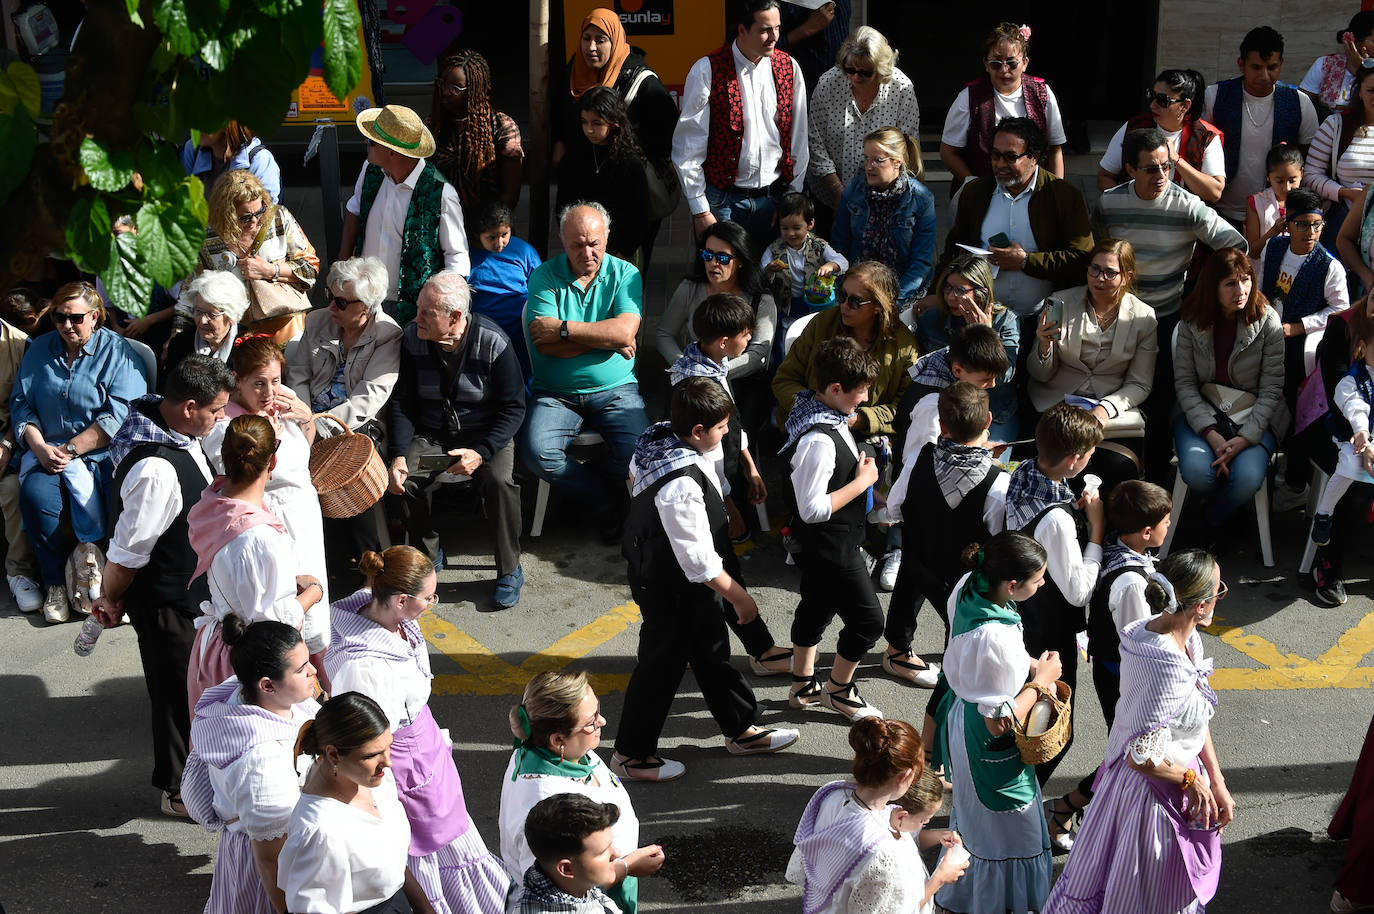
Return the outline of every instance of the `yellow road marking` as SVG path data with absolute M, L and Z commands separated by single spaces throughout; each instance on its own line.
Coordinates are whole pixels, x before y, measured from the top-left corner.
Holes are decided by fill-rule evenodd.
M 1214 630 L 1224 642 L 1265 666 L 1261 669 L 1221 668 L 1214 672 L 1210 682 L 1215 689 L 1246 690 L 1286 690 L 1340 688 L 1366 688 L 1374 684 L 1374 668 L 1358 666 L 1362 659 L 1374 649 L 1374 612 L 1364 616 L 1357 625 L 1342 634 L 1334 646 L 1315 659 L 1308 659 L 1295 654 L 1281 652 L 1273 643 L 1232 626 L 1216 626 Z

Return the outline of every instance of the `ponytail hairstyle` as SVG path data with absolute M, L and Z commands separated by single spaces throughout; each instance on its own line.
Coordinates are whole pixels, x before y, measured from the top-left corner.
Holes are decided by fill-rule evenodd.
M 1214 584 L 1212 578 L 1217 566 L 1216 560 L 1210 553 L 1200 549 L 1191 549 L 1171 554 L 1157 564 L 1155 574 L 1151 575 L 1145 590 L 1145 599 L 1153 612 L 1177 612 L 1182 609 L 1190 609 L 1211 599 L 1214 594 Z
M 1024 582 L 1046 565 L 1047 553 L 1043 546 L 1033 538 L 1019 532 L 1005 531 L 993 537 L 985 544 L 973 543 L 966 547 L 961 557 L 965 566 L 973 569 L 972 580 L 976 590 L 985 595 L 989 594 L 1000 584 L 1013 581 Z
M 918 778 L 924 768 L 924 751 L 919 733 L 912 725 L 904 721 L 869 717 L 861 720 L 852 726 L 848 738 L 855 755 L 852 771 L 856 783 L 862 787 L 872 788 L 884 785 L 908 771 Z
M 1189 101 L 1189 106 L 1183 117 L 1185 123 L 1195 123 L 1203 113 L 1206 84 L 1205 79 L 1199 71 L 1191 69 L 1167 69 L 1160 72 L 1154 83 L 1162 83 L 1179 96 L 1180 101 Z
M 561 671 L 547 671 L 538 674 L 527 685 L 520 704 L 511 708 L 508 717 L 510 728 L 513 735 L 531 746 L 548 749 L 550 745 L 550 737 L 555 734 L 568 735 L 579 723 L 575 715 L 576 707 L 586 698 L 589 687 L 587 674 L 583 672 Z
M 231 483 L 241 485 L 257 479 L 267 472 L 278 445 L 274 429 L 268 419 L 255 415 L 240 415 L 229 422 L 222 444 L 221 455 L 225 468 L 225 474 Z
M 867 134 L 863 139 L 864 143 L 873 142 L 883 154 L 899 160 L 902 164 L 902 173 L 914 176 L 918 181 L 924 178 L 924 169 L 919 138 L 907 135 L 895 127 L 884 127 Z
M 322 705 L 315 718 L 302 726 L 297 739 L 293 756 L 293 765 L 302 753 L 318 759 L 324 756 L 326 747 L 333 746 L 340 755 L 347 755 L 390 730 L 390 721 L 379 705 L 372 699 L 358 692 L 348 692 L 332 697 Z
M 388 548 L 384 552 L 366 551 L 358 561 L 358 571 L 368 580 L 374 602 L 381 603 L 398 594 L 417 596 L 422 588 L 425 578 L 434 571 L 433 562 L 418 549 L 408 545 L 399 545 Z
M 300 632 L 294 627 L 278 621 L 264 620 L 248 624 L 237 613 L 230 613 L 222 620 L 221 636 L 224 643 L 230 647 L 230 662 L 242 688 L 245 701 L 256 706 L 259 698 L 258 684 L 263 677 L 275 682 L 281 679 L 288 670 L 287 655 L 303 642 Z

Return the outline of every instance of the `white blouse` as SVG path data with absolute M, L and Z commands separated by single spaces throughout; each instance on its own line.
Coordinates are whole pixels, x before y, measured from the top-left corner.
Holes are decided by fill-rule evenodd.
M 290 538 L 267 524 L 258 524 L 235 537 L 215 555 L 207 575 L 211 600 L 201 608 L 218 621 L 233 612 L 249 623 L 265 620 L 274 620 L 300 628 L 304 612 L 297 600 L 296 583 L 297 566 Z M 313 653 L 324 648 L 308 645 Z
M 1362 188 L 1374 178 L 1374 128 L 1363 127 L 1356 131 L 1349 144 L 1337 157 L 1337 151 L 1343 123 L 1341 114 L 1335 114 L 1325 120 L 1318 129 L 1311 143 L 1303 174 L 1302 186 L 1313 190 L 1326 200 L 1336 201 L 1342 188 Z
M 393 731 L 412 723 L 425 707 L 431 692 L 431 680 L 414 660 L 401 662 L 378 656 L 356 656 L 345 652 L 341 657 L 332 650 L 325 657 L 333 694 L 357 691 L 373 699 L 387 715 Z M 427 645 L 421 644 L 417 649 L 427 651 Z
M 863 172 L 863 139 L 867 134 L 884 127 L 895 127 L 910 137 L 919 137 L 919 107 L 912 82 L 901 70 L 893 69 L 891 81 L 880 84 L 876 97 L 866 111 L 860 111 L 847 77 L 837 66 L 822 74 L 808 103 L 810 160 L 809 175 L 816 182 L 833 173 L 845 184 L 855 175 Z
M 261 742 L 223 770 L 206 765 L 213 793 L 214 811 L 227 822 L 226 831 L 245 832 L 251 840 L 266 841 L 285 835 L 294 809 L 301 796 L 301 786 L 312 759 L 303 755 L 298 760 L 299 769 L 293 767 L 294 741 L 272 741 Z M 312 699 L 310 712 L 300 704 L 292 708 L 292 724 L 301 725 L 313 718 L 317 706 Z M 242 705 L 242 693 L 238 690 L 231 700 L 232 704 Z
M 1008 717 L 1009 708 L 1029 678 L 1031 659 L 1025 648 L 1021 628 L 999 623 L 988 623 L 952 638 L 946 648 L 944 670 L 949 685 L 960 699 L 977 704 L 979 713 L 988 718 Z M 970 576 L 966 573 L 956 585 L 949 598 L 948 609 L 950 620 L 954 618 L 958 596 Z
M 947 114 L 940 142 L 961 149 L 967 145 L 970 122 L 969 103 L 969 89 L 965 86 L 957 95 Z M 1061 146 L 1067 141 L 1062 118 L 1055 94 L 1046 83 L 1046 96 L 1045 111 L 1047 143 L 1051 146 Z M 994 89 L 992 95 L 995 111 L 995 123 L 1009 117 L 1027 117 L 1023 88 L 1019 88 L 1009 95 L 1004 95 Z
M 291 817 L 286 839 L 278 859 L 278 885 L 284 891 L 288 910 L 296 914 L 355 914 L 389 899 L 404 886 L 410 840 L 410 825 L 398 798 L 392 772 L 388 769 L 382 783 L 370 791 L 380 816 L 330 798 L 303 793 Z
M 318 497 L 309 473 L 310 446 L 299 426 L 294 421 L 282 420 L 276 423 L 277 436 L 280 442 L 277 452 L 277 465 L 272 471 L 266 487 L 267 494 L 275 500 L 284 500 L 304 493 L 314 500 Z M 217 422 L 213 428 L 202 440 L 202 447 L 209 462 L 216 474 L 224 474 L 225 470 L 221 451 L 230 419 L 222 419 Z

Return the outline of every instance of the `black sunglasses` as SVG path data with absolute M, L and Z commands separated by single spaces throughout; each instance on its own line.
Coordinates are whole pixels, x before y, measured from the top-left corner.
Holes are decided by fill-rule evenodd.
M 1147 103 L 1153 102 L 1162 108 L 1166 108 L 1176 103 L 1182 102 L 1183 98 L 1172 98 L 1166 94 L 1150 91 L 1146 91 L 1145 98 Z
M 1010 164 L 1015 164 L 1019 159 L 1031 155 L 1027 152 L 1017 153 L 1000 151 L 995 148 L 989 151 L 989 157 L 991 161 L 1004 161 Z
M 334 295 L 328 298 L 330 306 L 342 311 L 346 310 L 352 304 L 361 302 L 363 300 L 355 299 L 346 299 L 340 296 Z
M 88 316 L 95 312 L 83 312 L 79 313 L 61 312 L 53 312 L 53 319 L 56 324 L 68 324 L 78 325 L 84 322 Z
M 236 217 L 239 223 L 243 225 L 248 225 L 262 218 L 267 210 L 265 204 L 256 211 L 237 215 Z
M 847 76 L 858 76 L 864 79 L 868 79 L 874 77 L 875 71 L 871 69 L 863 69 L 851 66 L 846 66 L 841 69 Z
M 700 253 L 701 258 L 703 262 L 708 263 L 714 259 L 718 263 L 725 265 L 730 264 L 736 255 L 722 251 L 712 251 L 704 248 Z

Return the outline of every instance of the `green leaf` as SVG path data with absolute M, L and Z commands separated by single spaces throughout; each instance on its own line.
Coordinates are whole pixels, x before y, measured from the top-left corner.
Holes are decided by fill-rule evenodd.
M 285 19 L 263 21 L 259 29 L 236 53 L 234 61 L 225 73 L 213 79 L 209 89 L 213 104 L 227 108 L 234 118 L 260 135 L 269 134 L 281 124 L 292 92 L 307 76 L 312 52 L 322 42 L 322 21 L 319 5 L 302 8 Z M 217 129 L 217 125 L 197 124 L 203 129 Z M 217 92 L 227 96 L 226 100 L 214 98 Z
M 9 115 L 0 115 L 0 203 L 6 201 L 17 187 L 27 180 L 30 164 L 37 146 L 37 130 L 34 121 L 24 106 L 20 105 Z
M 178 54 L 185 56 L 193 56 L 199 49 L 200 42 L 191 25 L 189 12 L 185 0 L 157 0 L 153 8 L 153 19 L 165 39 Z
M 70 212 L 65 232 L 67 243 L 71 253 L 83 269 L 90 272 L 101 272 L 108 268 L 112 254 L 114 242 L 111 219 L 104 198 L 98 194 L 94 197 L 80 199 Z
M 216 71 L 222 71 L 227 63 L 226 49 L 219 39 L 212 39 L 203 45 L 200 50 L 200 58 L 211 68 Z
M 140 0 L 126 0 L 126 6 L 130 21 L 141 28 L 145 26 L 139 11 Z
M 302 0 L 254 0 L 254 4 L 259 12 L 271 18 L 286 18 L 308 5 Z M 318 7 L 311 5 L 312 9 Z
M 133 151 L 126 149 L 110 151 L 93 138 L 87 137 L 82 142 L 79 153 L 80 162 L 91 185 L 98 190 L 113 192 L 123 189 L 131 180 L 135 171 Z
M 145 315 L 151 299 L 153 288 L 153 280 L 139 259 L 138 245 L 133 234 L 125 233 L 115 236 L 109 266 L 99 274 L 114 305 L 136 318 Z
M 144 139 L 139 145 L 136 154 L 137 169 L 143 180 L 145 199 L 155 199 L 167 195 L 184 179 L 185 173 L 178 156 L 171 146 L 166 143 Z
M 195 266 L 197 255 L 205 239 L 205 224 L 208 214 L 200 182 L 185 178 L 175 191 L 166 197 L 146 203 L 136 212 L 137 250 L 147 274 L 156 282 L 166 287 L 170 287 L 190 274 Z
M 26 109 L 30 116 L 36 118 L 40 109 L 40 88 L 37 74 L 30 65 L 17 61 L 10 64 L 0 76 L 0 114 L 12 114 L 17 107 L 21 105 Z
M 338 99 L 344 99 L 361 77 L 363 56 L 358 37 L 360 19 L 355 0 L 325 0 L 322 17 L 323 39 L 323 79 L 330 90 Z

